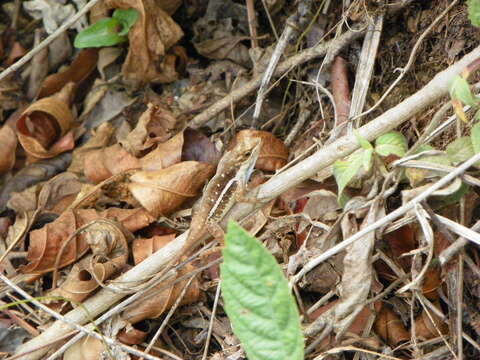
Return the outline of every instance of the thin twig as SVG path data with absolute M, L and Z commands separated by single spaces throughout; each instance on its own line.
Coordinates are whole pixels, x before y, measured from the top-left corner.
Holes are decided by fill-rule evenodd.
M 257 31 L 257 22 L 256 17 L 254 0 L 246 0 L 248 21 L 249 28 L 251 40 L 251 47 L 253 48 L 257 48 L 258 46 Z
M 90 0 L 85 6 L 69 19 L 65 22 L 50 35 L 19 60 L 6 69 L 0 73 L 0 81 L 16 71 L 29 61 L 39 52 L 49 45 L 52 41 L 74 24 L 94 6 L 101 1 L 99 0 Z
M 215 317 L 216 312 L 220 296 L 221 284 L 221 282 L 219 281 L 216 292 L 210 320 L 204 350 L 202 358 L 202 360 L 206 360 L 207 359 L 209 346 L 211 339 Z

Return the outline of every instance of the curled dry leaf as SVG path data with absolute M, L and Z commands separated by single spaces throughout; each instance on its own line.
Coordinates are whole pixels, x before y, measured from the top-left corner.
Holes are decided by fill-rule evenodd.
M 0 174 L 6 173 L 12 169 L 15 163 L 15 156 L 17 144 L 17 137 L 14 130 L 8 125 L 4 125 L 0 130 L 0 154 L 2 154 L 0 161 Z
M 159 5 L 160 2 L 153 0 L 106 0 L 103 5 L 108 8 L 126 9 L 133 8 L 139 12 L 139 18 L 129 32 L 129 51 L 122 68 L 122 73 L 126 79 L 136 83 L 175 81 L 178 77 L 177 73 L 173 78 L 171 75 L 167 78 L 164 73 L 166 66 L 165 61 L 168 50 L 179 41 L 183 34 L 181 29 Z
M 242 130 L 236 135 L 231 144 L 229 144 L 229 148 L 233 147 L 236 143 L 245 141 L 245 138 L 256 137 L 262 139 L 262 145 L 259 157 L 255 167 L 258 169 L 268 171 L 274 171 L 282 167 L 287 164 L 289 153 L 288 148 L 284 145 L 282 141 L 269 132 L 253 130 Z
M 143 343 L 148 335 L 150 330 L 148 325 L 144 323 L 141 322 L 134 325 L 136 326 L 129 326 L 129 328 L 123 330 L 118 334 L 117 339 L 121 342 L 128 345 L 137 345 Z
M 84 172 L 86 177 L 91 181 L 95 183 L 98 183 L 112 176 L 128 170 L 131 170 L 140 168 L 140 161 L 123 148 L 118 143 L 109 147 L 97 150 L 94 150 L 87 153 L 84 158 Z
M 58 73 L 48 76 L 43 82 L 41 86 L 38 98 L 46 97 L 56 93 L 62 89 L 67 83 L 72 82 L 77 85 L 87 78 L 96 67 L 98 58 L 98 49 L 87 49 L 81 51 L 76 57 L 67 69 Z
M 29 165 L 20 170 L 3 185 L 0 194 L 0 212 L 4 211 L 7 203 L 13 192 L 21 192 L 29 187 L 38 183 L 49 179 L 58 173 L 65 170 L 71 161 L 71 153 L 64 153 L 54 158 L 42 161 Z
M 136 126 L 121 143 L 122 147 L 133 155 L 138 156 L 146 149 L 152 146 L 157 142 L 163 142 L 168 139 L 176 124 L 176 120 L 172 113 L 169 111 L 153 104 L 149 103 L 147 109 L 140 117 Z
M 74 124 L 74 118 L 69 106 L 69 99 L 73 89 L 73 83 L 70 83 L 63 88 L 61 92 L 53 96 L 41 99 L 29 106 L 21 115 L 16 124 L 19 141 L 29 156 L 35 159 L 44 159 L 51 158 L 63 152 L 70 150 L 74 147 L 74 138 L 71 130 Z
M 410 340 L 410 335 L 408 331 L 405 327 L 401 319 L 394 311 L 390 309 L 387 305 L 383 304 L 383 305 L 375 320 L 374 325 L 375 332 L 386 342 L 393 348 L 397 347 L 400 344 L 406 342 Z
M 164 289 L 165 283 L 161 283 L 147 292 L 143 298 L 133 303 L 122 315 L 123 319 L 133 324 L 145 319 L 159 317 L 161 314 L 172 306 L 180 295 L 182 291 L 189 281 L 188 278 L 174 284 L 174 285 Z M 198 281 L 195 277 L 189 284 L 185 294 L 180 303 L 180 305 L 190 304 L 198 300 L 200 294 Z M 155 240 L 144 239 L 140 240 L 141 247 L 146 244 L 145 248 L 155 251 L 157 246 L 164 246 L 175 237 L 168 237 L 157 236 Z M 191 272 L 196 268 L 190 263 L 181 268 L 177 277 L 181 277 Z M 142 253 L 137 258 L 142 261 L 151 254 Z
M 214 174 L 214 167 L 209 164 L 192 161 L 185 161 L 161 170 L 153 171 L 138 171 L 130 177 L 131 183 L 127 186 L 133 196 L 152 216 L 157 217 L 161 215 L 166 215 L 177 209 L 183 202 L 190 198 L 197 196 L 200 190 L 208 179 Z
M 56 289 L 49 294 L 51 296 L 61 296 L 72 301 L 80 302 L 100 286 L 99 281 L 102 283 L 124 267 L 128 258 L 128 251 L 127 238 L 133 236 L 119 224 L 112 221 L 95 221 L 87 230 L 87 236 L 86 240 L 92 250 L 94 256 L 87 257 L 74 265 L 68 275 L 62 286 Z
M 82 209 L 75 211 L 69 210 L 64 212 L 54 221 L 37 230 L 30 231 L 30 243 L 27 256 L 28 263 L 20 269 L 23 273 L 42 274 L 54 270 L 55 263 L 58 255 L 61 248 L 64 247 L 59 264 L 59 268 L 66 266 L 72 263 L 86 252 L 89 248 L 85 232 L 79 234 L 69 241 L 68 244 L 63 245 L 74 233 L 80 227 L 94 220 L 101 218 L 109 218 L 121 222 L 129 231 L 134 232 L 150 224 L 155 219 L 142 209 L 127 209 L 111 208 L 107 210 L 99 213 L 92 209 Z

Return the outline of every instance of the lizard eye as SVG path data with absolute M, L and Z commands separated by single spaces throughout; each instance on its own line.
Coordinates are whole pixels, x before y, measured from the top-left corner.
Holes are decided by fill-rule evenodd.
M 251 155 L 251 152 L 249 151 L 245 153 L 245 156 L 248 157 Z

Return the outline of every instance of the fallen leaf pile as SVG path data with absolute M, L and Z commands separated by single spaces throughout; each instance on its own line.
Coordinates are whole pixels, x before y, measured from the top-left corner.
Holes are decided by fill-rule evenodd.
M 210 225 L 226 228 L 226 221 L 210 224 L 226 201 L 236 201 L 226 217 L 234 219 L 266 246 L 289 281 L 297 303 L 305 342 L 305 359 L 480 359 L 479 285 L 480 261 L 478 162 L 434 193 L 431 185 L 480 151 L 477 87 L 473 86 L 479 60 L 445 73 L 462 86 L 447 97 L 447 85 L 437 85 L 434 100 L 412 101 L 411 96 L 443 77 L 438 74 L 476 49 L 480 36 L 473 24 L 479 16 L 470 9 L 476 1 L 413 1 L 203 0 L 6 0 L 0 6 L 0 265 L 2 281 L 0 301 L 0 357 L 24 359 L 138 359 L 144 351 L 150 358 L 195 360 L 247 359 L 246 354 L 220 291 L 222 252 Z M 215 174 L 221 157 L 251 139 L 262 144 L 244 196 L 237 196 L 233 170 L 219 174 L 227 185 L 208 194 L 206 185 Z M 76 49 L 75 37 L 88 26 L 112 18 L 119 9 L 138 15 L 130 27 L 107 28 L 122 40 L 115 46 Z M 212 205 L 202 228 L 206 233 L 191 249 L 183 246 L 202 197 Z M 280 335 L 262 333 L 262 324 L 247 324 L 257 340 L 284 340 Z M 393 212 L 411 205 L 412 199 L 429 192 L 428 198 L 409 207 L 392 221 L 383 221 Z M 54 32 L 85 6 L 92 7 L 62 33 Z M 399 105 L 409 106 L 402 119 L 386 130 Z M 55 316 L 37 308 L 37 300 L 59 315 Z M 63 322 L 74 322 L 83 328 L 78 334 Z

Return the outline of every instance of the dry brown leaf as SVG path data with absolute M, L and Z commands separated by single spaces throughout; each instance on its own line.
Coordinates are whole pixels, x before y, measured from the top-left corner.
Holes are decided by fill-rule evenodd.
M 125 140 L 121 141 L 121 144 L 123 148 L 135 156 L 141 155 L 143 151 L 154 145 L 157 142 L 163 142 L 168 139 L 176 124 L 176 120 L 172 113 L 149 102 L 147 109 L 140 117 L 135 128 L 128 134 Z
M 144 342 L 150 331 L 144 331 L 146 330 L 150 330 L 148 326 L 145 326 L 145 323 L 140 323 L 123 330 L 118 334 L 117 339 L 121 342 L 128 345 L 138 345 Z
M 128 170 L 131 170 L 140 168 L 140 161 L 124 149 L 118 143 L 109 147 L 97 150 L 93 150 L 84 155 L 84 172 L 86 177 L 91 181 L 95 183 L 98 183 L 112 176 Z
M 186 129 L 184 132 L 184 142 L 182 154 L 182 160 L 185 161 L 190 161 L 190 160 L 203 162 L 215 165 L 217 164 L 221 156 L 221 155 L 212 142 L 201 132 L 197 130 L 191 129 Z
M 289 152 L 288 148 L 284 145 L 282 141 L 269 132 L 253 130 L 242 130 L 236 135 L 231 144 L 229 144 L 229 148 L 233 147 L 236 143 L 245 141 L 245 138 L 254 137 L 262 139 L 262 145 L 259 157 L 255 167 L 258 169 L 266 171 L 274 171 L 286 165 L 288 160 Z
M 140 161 L 143 170 L 148 171 L 153 171 L 163 169 L 175 164 L 181 161 L 182 155 L 182 151 L 184 143 L 184 134 L 185 133 L 181 132 L 166 141 L 157 145 L 156 149 L 152 151 L 140 159 Z
M 94 256 L 87 257 L 74 265 L 68 275 L 62 286 L 49 293 L 50 296 L 60 296 L 73 301 L 80 302 L 100 286 L 99 281 L 102 283 L 124 267 L 128 258 L 128 250 L 127 239 L 133 236 L 119 224 L 112 221 L 97 221 L 88 227 L 86 240 L 92 250 Z
M 189 280 L 185 279 L 165 289 L 161 290 L 165 284 L 161 283 L 147 292 L 142 299 L 132 304 L 127 310 L 122 313 L 122 318 L 127 321 L 133 324 L 145 319 L 159 317 L 162 313 L 173 305 Z M 189 304 L 198 300 L 200 293 L 198 280 L 195 277 L 189 285 L 187 290 L 179 305 Z M 156 237 L 151 242 L 147 239 L 142 239 L 140 247 L 144 247 L 142 243 L 147 244 L 145 248 L 155 251 L 157 246 L 164 246 L 175 238 L 168 235 L 165 237 Z M 191 272 L 196 268 L 190 263 L 179 270 L 178 277 L 181 277 Z M 149 254 L 138 254 L 138 260 L 143 261 Z
M 169 82 L 177 80 L 178 75 L 172 76 L 163 72 L 169 67 L 164 63 L 168 49 L 177 43 L 183 35 L 182 30 L 160 6 L 158 1 L 152 0 L 105 0 L 105 7 L 109 8 L 124 9 L 135 8 L 139 13 L 139 17 L 136 23 L 129 31 L 129 51 L 122 68 L 122 72 L 125 78 L 135 83 L 162 82 L 166 80 Z
M 376 333 L 388 344 L 393 348 L 397 347 L 400 343 L 406 342 L 410 340 L 410 335 L 408 331 L 405 327 L 401 319 L 394 311 L 390 309 L 387 305 L 383 304 L 383 305 L 376 318 L 374 324 L 374 328 Z
M 101 353 L 105 350 L 103 342 L 99 339 L 88 336 L 83 338 L 68 348 L 65 352 L 63 359 L 66 360 L 97 360 L 101 358 Z
M 4 183 L 0 193 L 0 212 L 4 210 L 7 203 L 11 196 L 15 192 L 21 192 L 29 187 L 38 183 L 49 179 L 59 172 L 64 171 L 69 164 L 71 159 L 71 153 L 64 153 L 54 158 L 45 160 L 36 163 L 30 164 L 19 171 L 12 177 Z
M 93 48 L 83 50 L 79 53 L 67 69 L 58 73 L 50 75 L 43 82 L 38 97 L 41 98 L 49 96 L 61 90 L 67 83 L 72 82 L 77 85 L 87 78 L 95 68 L 98 60 L 98 50 Z
M 9 55 L 5 62 L 7 65 L 11 65 L 20 58 L 24 56 L 27 52 L 27 50 L 17 41 L 15 41 L 12 46 L 12 47 L 9 52 Z
M 71 130 L 74 125 L 74 118 L 70 108 L 69 100 L 72 93 L 74 84 L 69 82 L 58 94 L 39 100 L 28 107 L 22 114 L 16 123 L 18 138 L 28 155 L 34 159 L 44 159 L 51 158 L 63 152 L 70 150 L 74 147 L 74 138 Z
M 84 174 L 84 168 L 85 156 L 92 151 L 104 148 L 107 146 L 115 130 L 115 129 L 109 122 L 101 124 L 93 133 L 92 136 L 86 143 L 79 147 L 75 148 L 72 154 L 72 161 L 68 169 L 68 171 L 78 174 Z
M 430 309 L 426 309 L 424 308 L 422 312 L 415 320 L 415 332 L 417 337 L 422 340 L 426 340 L 436 338 L 442 334 L 447 334 L 448 330 L 448 326 L 435 312 Z M 437 300 L 432 304 L 441 312 L 439 300 Z
M 133 241 L 132 246 L 132 252 L 135 264 L 139 263 L 167 244 L 173 240 L 177 236 L 174 234 L 169 234 L 167 235 L 159 235 L 149 238 L 138 238 Z
M 129 178 L 131 182 L 128 187 L 134 198 L 155 217 L 162 215 L 166 215 L 177 209 L 183 202 L 190 198 L 197 196 L 200 190 L 208 179 L 213 175 L 215 169 L 213 165 L 192 161 L 185 161 L 164 169 L 155 171 L 138 171 Z
M 39 229 L 30 232 L 30 243 L 27 256 L 28 263 L 20 269 L 23 273 L 42 274 L 54 270 L 57 257 L 62 246 L 64 247 L 60 259 L 59 268 L 66 266 L 72 263 L 81 256 L 90 248 L 87 242 L 86 233 L 79 234 L 66 245 L 63 245 L 75 231 L 82 226 L 94 220 L 101 218 L 108 218 L 122 223 L 129 231 L 134 232 L 150 224 L 155 219 L 142 209 L 125 209 L 111 208 L 100 213 L 92 209 L 82 209 L 75 211 L 69 210 L 61 214 L 59 218 Z
M 0 154 L 2 154 L 0 161 L 0 174 L 10 171 L 13 167 L 15 163 L 15 156 L 17 145 L 17 137 L 15 132 L 9 125 L 4 125 L 0 130 Z

